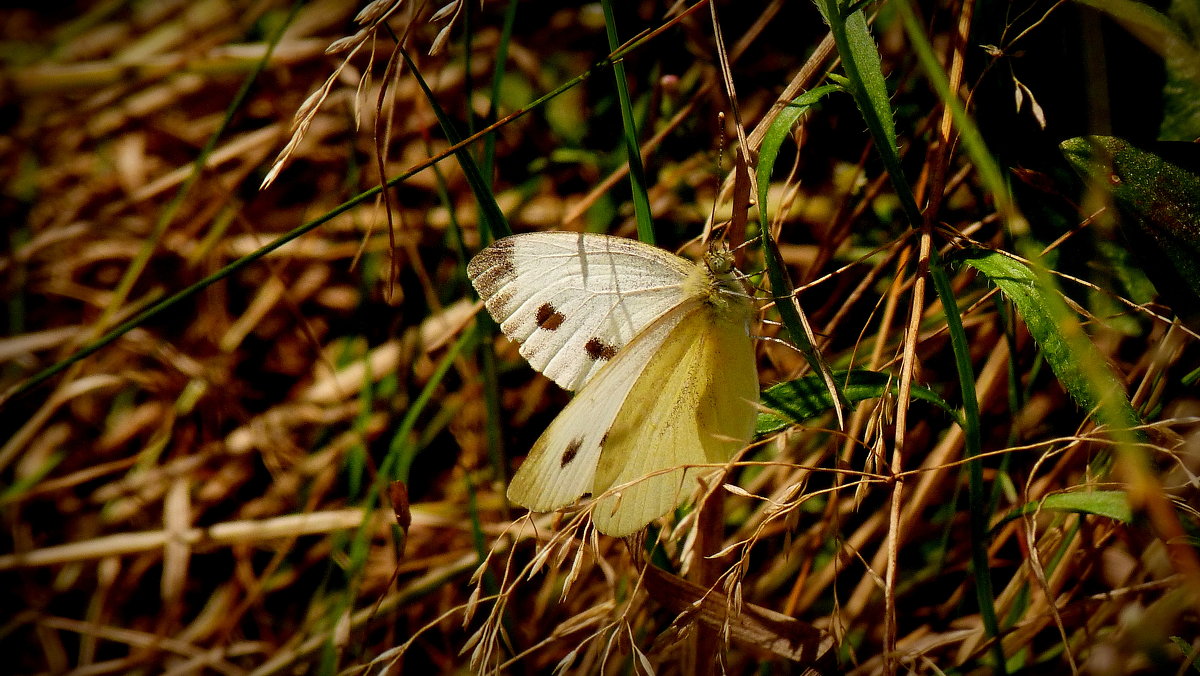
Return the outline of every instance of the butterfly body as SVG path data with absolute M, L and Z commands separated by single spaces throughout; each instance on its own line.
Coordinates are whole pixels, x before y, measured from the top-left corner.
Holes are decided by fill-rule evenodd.
M 566 506 L 585 494 L 601 496 L 591 515 L 601 533 L 628 535 L 677 506 L 693 492 L 696 478 L 712 469 L 688 465 L 726 463 L 752 435 L 758 395 L 757 374 L 749 327 L 754 308 L 726 253 L 714 253 L 698 264 L 637 241 L 601 235 L 555 232 L 518 235 L 499 240 L 471 260 L 467 273 L 505 334 L 521 344 L 520 352 L 534 367 L 565 388 L 580 391 L 540 437 L 509 485 L 508 496 L 513 502 L 538 512 Z

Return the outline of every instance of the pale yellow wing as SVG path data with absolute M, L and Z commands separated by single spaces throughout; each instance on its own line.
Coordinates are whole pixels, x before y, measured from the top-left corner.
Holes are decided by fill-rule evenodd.
M 511 480 L 507 495 L 512 502 L 535 511 L 547 511 L 568 505 L 592 490 L 603 441 L 614 423 L 628 394 L 639 381 L 642 373 L 655 359 L 662 345 L 670 340 L 676 327 L 695 306 L 695 302 L 673 309 L 639 333 L 574 397 L 534 444 L 527 457 Z
M 758 386 L 753 347 L 744 323 L 717 311 L 705 303 L 693 300 L 669 313 L 640 334 L 574 398 L 537 441 L 509 485 L 508 496 L 515 503 L 540 512 L 568 505 L 587 492 L 597 496 L 611 488 L 638 479 L 615 495 L 601 499 L 592 515 L 599 531 L 616 537 L 631 534 L 680 504 L 694 490 L 696 477 L 709 469 L 683 469 L 682 465 L 726 462 L 751 438 L 755 421 Z
M 580 252 L 582 269 L 608 269 L 614 261 L 628 262 L 631 271 L 640 264 L 662 268 L 638 283 L 645 289 L 635 293 L 626 281 L 608 290 L 542 327 L 543 333 L 554 333 L 574 316 L 580 332 L 601 328 L 587 311 L 602 296 L 612 303 L 602 306 L 599 317 L 627 314 L 651 318 L 602 367 L 567 370 L 586 384 L 537 441 L 510 483 L 507 497 L 515 503 L 539 512 L 566 506 L 587 493 L 598 496 L 612 488 L 618 492 L 600 499 L 592 515 L 599 532 L 619 536 L 631 534 L 677 506 L 693 492 L 696 477 L 712 468 L 685 468 L 689 465 L 724 463 L 749 440 L 754 428 L 758 387 L 753 347 L 747 329 L 754 307 L 726 256 L 711 255 L 702 263 L 678 268 L 673 256 L 668 264 L 644 255 L 645 245 L 623 248 L 605 243 L 606 253 Z M 524 239 L 504 244 L 512 251 L 489 254 L 496 262 L 474 262 L 481 293 L 505 307 L 512 305 L 515 291 L 532 278 L 504 271 L 526 266 L 516 254 L 527 244 L 540 245 L 542 240 Z M 583 288 L 570 283 L 564 288 L 549 278 L 542 280 L 553 295 L 521 301 L 520 308 L 553 301 L 558 294 L 575 295 Z M 588 354 L 585 342 L 572 335 L 558 355 Z M 592 242 L 588 236 L 578 240 L 556 238 L 554 242 Z
M 619 536 L 631 534 L 685 501 L 696 488 L 696 478 L 712 468 L 682 468 L 686 465 L 725 463 L 751 438 L 757 414 L 758 385 L 753 346 L 744 322 L 733 321 L 704 303 L 683 318 L 629 390 L 602 443 L 592 491 L 595 496 L 616 487 L 620 493 L 599 499 L 592 516 L 599 532 Z

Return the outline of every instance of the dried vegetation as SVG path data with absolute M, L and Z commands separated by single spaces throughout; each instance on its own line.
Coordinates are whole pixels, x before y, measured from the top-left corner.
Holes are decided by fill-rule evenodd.
M 837 368 L 873 369 L 928 388 L 957 407 L 963 400 L 941 305 L 924 280 L 925 240 L 946 253 L 971 244 L 1030 254 L 1019 242 L 1053 242 L 1050 265 L 1089 284 L 1062 281 L 1090 335 L 1148 425 L 1140 447 L 1114 453 L 1114 439 L 1064 392 L 1014 310 L 967 266 L 951 268 L 970 348 L 981 430 L 983 502 L 969 500 L 964 432 L 952 414 L 902 394 L 867 400 L 849 411 L 843 430 L 829 411 L 758 441 L 697 509 L 626 543 L 594 534 L 584 512 L 528 517 L 504 503 L 504 479 L 567 397 L 527 368 L 504 339 L 478 340 L 464 261 L 480 247 L 479 210 L 463 172 L 446 134 L 395 44 L 403 43 L 462 135 L 485 128 L 493 100 L 501 116 L 524 111 L 466 147 L 489 172 L 495 199 L 515 231 L 582 227 L 635 235 L 613 78 L 600 6 L 519 2 L 511 37 L 502 31 L 506 3 L 453 3 L 442 11 L 415 3 L 374 3 L 356 22 L 353 2 L 317 0 L 293 9 L 280 3 L 209 0 L 3 11 L 5 249 L 0 266 L 7 307 L 1 378 L 0 504 L 5 532 L 0 554 L 1 643 L 11 672 L 230 674 L 476 671 L 683 672 L 817 667 L 831 673 L 996 671 L 995 657 L 1038 672 L 1161 673 L 1195 659 L 1200 568 L 1194 544 L 1200 401 L 1179 379 L 1197 365 L 1196 336 L 1126 284 L 1135 271 L 1094 255 L 1111 237 L 1111 222 L 1045 159 L 1057 140 L 1085 132 L 1085 96 L 1051 49 L 1063 31 L 1091 30 L 1081 9 L 1040 1 L 1006 15 L 985 3 L 973 26 L 958 1 L 924 5 L 933 42 L 970 103 L 1003 165 L 1043 172 L 1015 189 L 1028 229 L 1012 232 L 958 149 L 939 142 L 943 108 L 922 77 L 895 12 L 885 4 L 875 24 L 909 179 L 922 200 L 936 194 L 927 241 L 908 227 L 850 96 L 830 97 L 804 120 L 777 163 L 768 204 L 780 250 L 827 359 Z M 717 59 L 709 8 L 614 2 L 622 38 L 663 27 L 625 57 L 661 243 L 677 246 L 746 206 L 727 179 L 737 137 Z M 746 141 L 756 149 L 780 103 L 820 84 L 836 62 L 826 27 L 811 3 L 719 3 Z M 971 513 L 982 509 L 998 638 L 991 639 L 977 601 Z M 763 387 L 801 376 L 808 366 L 789 346 L 765 341 L 758 352 Z M 1127 495 L 1132 516 L 1042 506 L 1048 495 Z M 28 390 L 29 378 L 110 334 L 108 343 Z M 588 72 L 590 76 L 540 106 L 536 97 Z M 495 55 L 507 50 L 503 79 L 492 89 Z M 264 248 L 307 223 L 311 226 L 284 247 Z M 373 187 L 403 175 L 386 199 Z

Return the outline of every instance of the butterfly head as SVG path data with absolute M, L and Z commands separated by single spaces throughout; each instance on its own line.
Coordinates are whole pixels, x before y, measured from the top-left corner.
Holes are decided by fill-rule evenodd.
M 711 274 L 718 278 L 732 273 L 734 269 L 734 258 L 732 253 L 728 246 L 724 241 L 714 243 L 709 249 L 707 254 L 704 259 L 704 262 Z
M 696 294 L 720 316 L 741 324 L 748 319 L 753 309 L 749 294 L 739 272 L 734 268 L 734 258 L 732 253 L 723 241 L 710 246 L 702 262 L 698 264 L 690 282 L 692 286 L 692 293 Z

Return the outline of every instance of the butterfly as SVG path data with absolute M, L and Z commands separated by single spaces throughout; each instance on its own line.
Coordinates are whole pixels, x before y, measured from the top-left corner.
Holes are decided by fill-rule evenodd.
M 505 335 L 520 344 L 520 353 L 533 367 L 564 388 L 578 393 L 540 436 L 511 481 L 507 493 L 509 500 L 533 511 L 549 511 L 569 505 L 585 494 L 599 496 L 591 516 L 599 532 L 615 536 L 630 535 L 680 505 L 696 488 L 696 479 L 713 469 L 683 465 L 726 463 L 752 436 L 757 416 L 758 382 L 754 347 L 748 330 L 755 308 L 727 249 L 713 249 L 698 263 L 634 240 L 598 234 L 539 232 L 503 237 L 478 253 L 467 265 L 468 276 Z

